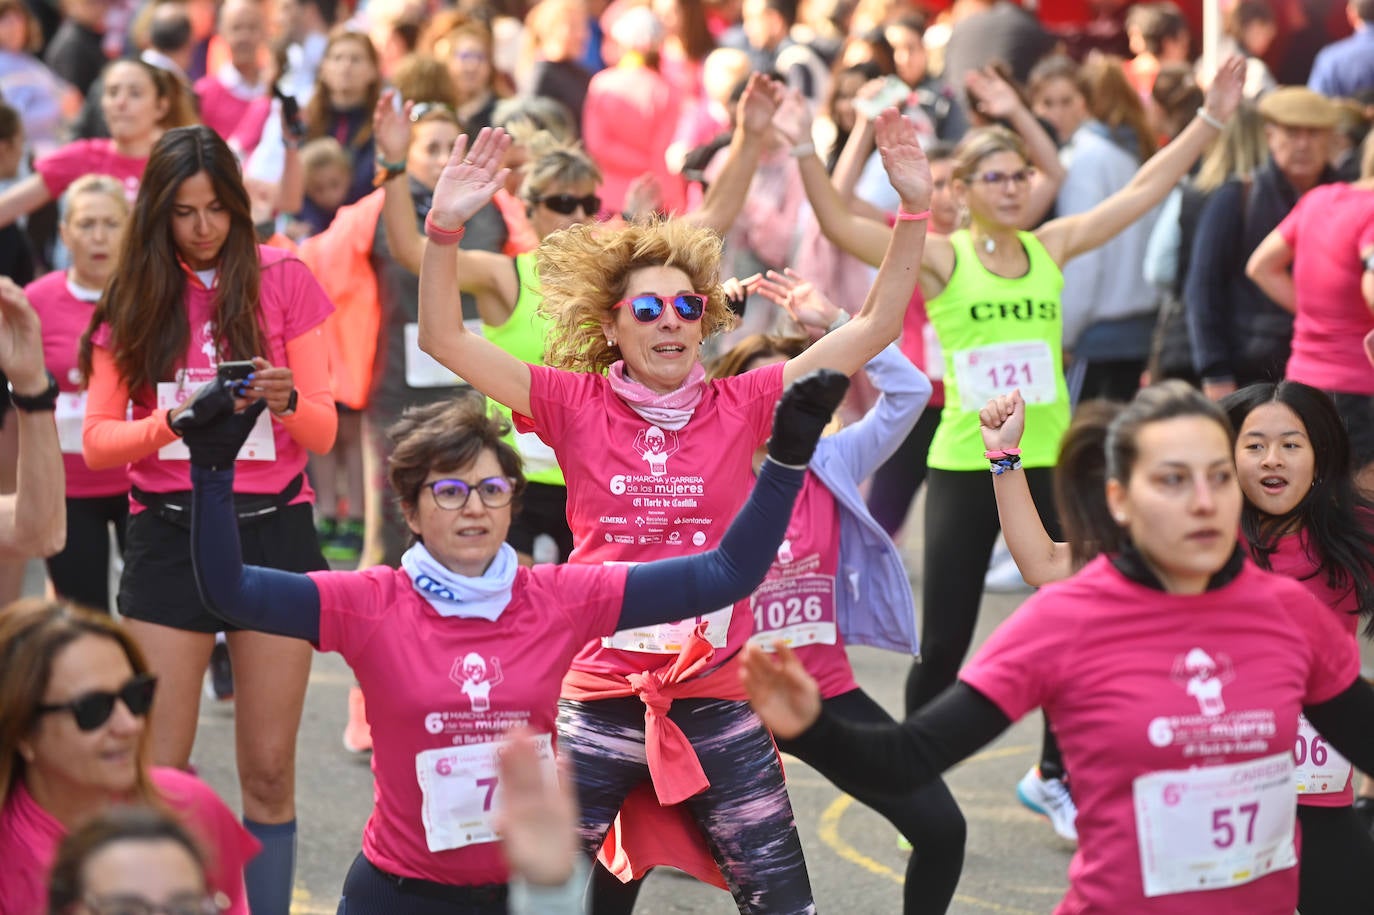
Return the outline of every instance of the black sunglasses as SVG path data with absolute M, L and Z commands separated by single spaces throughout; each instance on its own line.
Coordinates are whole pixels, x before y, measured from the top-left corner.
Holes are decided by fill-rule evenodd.
M 104 725 L 112 715 L 116 699 L 121 701 L 133 716 L 142 717 L 147 714 L 152 704 L 157 678 L 149 673 L 132 677 L 118 692 L 96 691 L 84 694 L 66 703 L 41 705 L 37 709 L 38 714 L 48 714 L 58 712 L 71 712 L 79 729 L 83 731 L 92 731 Z
M 615 308 L 628 304 L 635 319 L 641 323 L 652 323 L 660 319 L 666 305 L 665 300 L 657 295 L 645 294 L 627 298 L 617 302 Z M 678 294 L 668 300 L 682 320 L 692 322 L 700 320 L 703 316 L 706 304 L 706 297 L 696 294 Z
M 539 198 L 537 202 L 545 206 L 552 211 L 561 215 L 571 215 L 580 208 L 585 216 L 594 217 L 601 209 L 602 202 L 598 195 L 575 196 L 568 194 L 556 194 Z

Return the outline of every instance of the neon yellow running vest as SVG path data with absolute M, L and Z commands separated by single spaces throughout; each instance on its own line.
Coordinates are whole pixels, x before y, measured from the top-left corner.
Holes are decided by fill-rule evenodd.
M 533 251 L 515 255 L 515 266 L 519 288 L 516 304 L 508 320 L 500 326 L 482 325 L 483 336 L 521 361 L 533 364 L 543 364 L 546 337 L 550 323 L 538 311 L 542 300 L 542 292 Z M 565 479 L 554 459 L 552 450 L 533 434 L 519 435 L 513 432 L 505 437 L 524 457 L 524 471 L 528 481 L 564 487 Z M 490 400 L 491 405 L 509 420 L 511 415 L 510 409 Z
M 944 360 L 945 403 L 928 458 L 928 467 L 951 471 L 988 470 L 977 414 L 990 398 L 1019 387 L 1027 403 L 1025 434 L 1021 446 L 1024 467 L 1051 467 L 1056 463 L 1060 439 L 1068 425 L 1070 411 L 1062 360 L 1061 272 L 1041 243 L 1029 232 L 1017 233 L 1030 263 L 1024 276 L 1006 279 L 987 270 L 977 258 L 969 230 L 962 229 L 949 236 L 955 253 L 955 267 L 944 290 L 925 304 L 929 319 L 938 337 Z

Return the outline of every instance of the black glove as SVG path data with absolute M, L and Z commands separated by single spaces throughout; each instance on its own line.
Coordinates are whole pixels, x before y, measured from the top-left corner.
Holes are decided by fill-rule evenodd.
M 193 465 L 220 471 L 233 467 L 238 453 L 249 435 L 258 417 L 266 407 L 266 401 L 260 398 L 238 413 L 232 411 L 232 395 L 230 395 L 230 411 L 226 414 L 216 414 L 215 420 L 205 424 L 197 424 L 185 430 L 183 438 L 190 452 L 190 460 Z M 211 384 L 223 385 L 226 391 L 231 390 L 234 383 L 217 381 Z
M 781 464 L 794 467 L 804 467 L 809 463 L 819 439 L 845 395 L 850 381 L 843 373 L 829 369 L 818 369 L 797 380 L 788 387 L 775 409 L 772 432 L 767 444 L 769 457 Z
M 181 411 L 170 422 L 171 428 L 179 435 L 185 435 L 188 431 L 210 425 L 234 410 L 234 389 L 236 382 L 225 383 L 225 380 L 216 378 L 198 388 L 186 402 Z

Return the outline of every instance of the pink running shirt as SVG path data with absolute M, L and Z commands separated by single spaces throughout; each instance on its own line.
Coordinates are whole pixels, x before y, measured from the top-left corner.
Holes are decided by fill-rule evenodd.
M 34 165 L 35 170 L 42 178 L 52 198 L 57 199 L 77 179 L 88 174 L 107 174 L 119 179 L 124 186 L 126 198 L 132 207 L 137 196 L 147 158 L 126 156 L 117 152 L 114 141 L 110 139 L 88 139 L 74 141 L 37 160 Z
M 1359 252 L 1374 242 L 1374 192 L 1339 183 L 1316 187 L 1303 196 L 1277 229 L 1294 253 L 1293 274 L 1297 303 L 1291 352 L 1285 376 L 1325 390 L 1361 394 L 1374 394 L 1374 371 L 1364 353 L 1361 340 L 1374 328 L 1374 316 L 1360 291 L 1364 269 Z
M 556 706 L 563 678 L 575 653 L 590 640 L 614 630 L 624 597 L 627 567 L 542 565 L 518 569 L 510 602 L 496 621 L 439 616 L 415 589 L 405 571 L 379 566 L 360 572 L 310 572 L 321 596 L 320 650 L 339 652 L 352 668 L 367 698 L 373 738 L 374 808 L 363 833 L 363 851 L 370 862 L 390 874 L 454 885 L 506 883 L 509 873 L 499 843 L 486 841 L 431 853 L 423 816 L 425 801 L 419 778 L 431 776 L 427 762 L 438 755 L 435 766 L 446 766 L 443 750 L 500 740 L 509 728 L 522 724 L 537 734 L 555 734 Z
M 333 310 L 333 306 L 307 267 L 293 255 L 280 249 L 258 246 L 262 266 L 260 288 L 260 320 L 267 333 L 268 351 L 264 356 L 275 366 L 286 365 L 286 343 L 321 325 Z M 185 302 L 191 331 L 187 354 L 177 370 L 185 369 L 188 377 L 177 383 L 186 396 L 213 377 L 217 363 L 211 338 L 214 291 L 203 286 L 194 276 L 186 276 Z M 275 461 L 239 460 L 236 465 L 235 493 L 277 494 L 306 467 L 307 454 L 279 422 L 271 422 L 276 453 Z M 130 481 L 142 490 L 157 493 L 191 490 L 188 460 L 161 460 L 155 452 L 130 465 Z M 134 421 L 145 418 L 158 408 L 153 390 L 132 393 Z M 111 341 L 110 325 L 104 324 L 93 334 L 93 344 L 108 349 Z M 313 501 L 313 491 L 307 480 L 293 504 Z M 139 513 L 144 507 L 131 499 L 131 512 Z
M 836 622 L 836 591 L 843 584 L 835 579 L 839 564 L 839 509 L 833 494 L 812 472 L 807 474 L 796 502 L 784 540 L 763 583 L 750 598 L 756 639 L 762 639 L 769 648 L 778 637 L 788 642 L 819 685 L 823 699 L 859 689 Z M 806 642 L 813 632 L 834 642 Z
M 224 893 L 230 904 L 224 915 L 249 915 L 242 870 L 262 847 L 210 787 L 188 773 L 169 768 L 153 767 L 149 776 L 158 793 L 206 852 L 208 869 L 207 878 L 210 891 Z M 68 832 L 58 821 L 37 804 L 20 779 L 0 810 L 0 861 L 4 861 L 4 879 L 0 879 L 0 913 L 7 915 L 42 915 L 47 912 L 47 882 L 59 845 Z
M 89 323 L 96 304 L 77 299 L 69 290 L 66 272 L 54 271 L 27 286 L 25 292 L 41 321 L 45 364 L 58 380 L 60 392 L 56 415 L 62 448 L 67 497 L 74 498 L 111 496 L 129 492 L 128 466 L 95 471 L 88 467 L 81 453 L 81 419 L 84 415 L 84 382 L 77 363 L 79 342 Z
M 753 486 L 753 453 L 769 436 L 774 408 L 782 393 L 782 364 L 707 383 L 706 391 L 688 424 L 678 431 L 662 429 L 641 418 L 613 393 L 605 376 L 570 372 L 530 365 L 532 418 L 514 416 L 518 431 L 535 431 L 554 450 L 568 484 L 568 518 L 576 546 L 569 560 L 575 563 L 634 563 L 702 552 L 716 547 Z M 664 666 L 675 654 L 604 648 L 598 642 L 582 651 L 572 667 L 589 672 L 624 675 Z M 717 654 L 720 659 L 739 650 L 753 632 L 748 599 L 735 605 Z
M 1243 913 L 1247 915 L 1291 915 L 1296 906 L 1298 869 L 1291 865 L 1230 888 L 1146 896 L 1136 808 L 1136 782 L 1165 771 L 1203 778 L 1207 768 L 1259 760 L 1280 760 L 1292 753 L 1301 706 L 1327 701 L 1349 687 L 1360 673 L 1357 649 L 1336 617 L 1296 581 L 1246 565 L 1233 582 L 1200 595 L 1170 595 L 1128 580 L 1100 556 L 1072 578 L 1044 587 L 997 629 L 959 676 L 1015 720 L 1039 706 L 1054 724 L 1077 799 L 1079 846 L 1069 868 L 1069 889 L 1056 915 Z M 1225 826 L 1236 829 L 1236 810 L 1214 814 L 1212 840 L 1226 842 Z M 1187 836 L 1165 835 L 1166 839 L 1207 841 L 1206 827 Z M 1291 793 L 1277 792 L 1282 803 L 1291 804 Z

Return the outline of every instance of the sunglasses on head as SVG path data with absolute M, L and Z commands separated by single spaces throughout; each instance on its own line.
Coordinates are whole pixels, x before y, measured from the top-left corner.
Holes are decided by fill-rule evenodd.
M 706 305 L 706 297 L 696 294 L 678 294 L 667 299 L 651 294 L 643 294 L 623 299 L 616 303 L 615 307 L 629 306 L 633 316 L 639 323 L 653 323 L 661 317 L 666 306 L 670 303 L 680 318 L 685 321 L 694 322 L 702 318 Z
M 602 202 L 598 195 L 575 196 L 568 194 L 556 194 L 539 198 L 538 202 L 552 211 L 561 215 L 571 215 L 580 208 L 584 216 L 593 217 L 600 211 Z
M 71 712 L 80 731 L 92 731 L 104 725 L 112 715 L 116 700 L 121 701 L 133 716 L 142 717 L 147 714 L 152 704 L 157 678 L 149 673 L 132 677 L 118 692 L 96 691 L 86 693 L 66 703 L 41 705 L 36 709 L 40 715 L 61 712 Z

